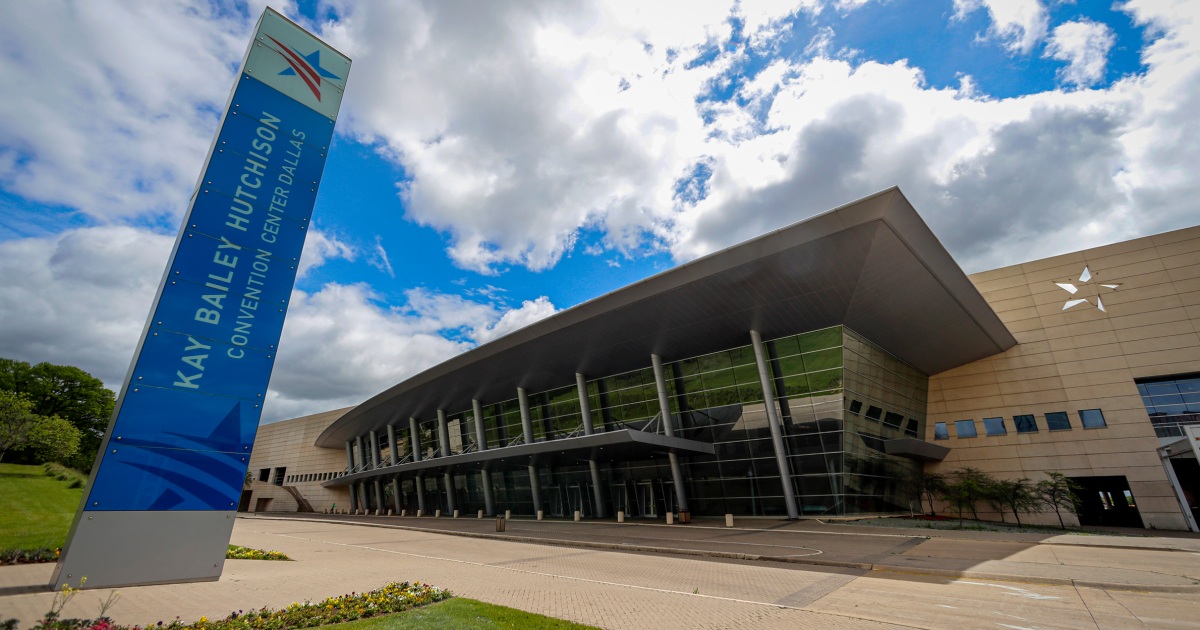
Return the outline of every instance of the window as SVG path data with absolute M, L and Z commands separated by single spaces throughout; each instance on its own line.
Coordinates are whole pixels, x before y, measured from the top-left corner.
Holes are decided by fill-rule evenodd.
M 1053 431 L 1070 430 L 1071 428 L 1068 416 L 1066 412 L 1050 412 L 1045 414 L 1048 430 Z
M 943 440 L 948 439 L 948 431 L 946 422 L 936 422 L 935 425 L 934 440 Z
M 862 402 L 857 400 L 851 400 L 849 407 L 849 412 L 857 415 L 861 413 L 862 406 Z
M 918 437 L 918 429 L 919 425 L 917 420 L 909 418 L 905 430 L 906 434 L 913 437 Z
M 1007 435 L 1007 430 L 1002 417 L 995 417 L 991 418 L 984 418 L 983 421 L 986 435 L 993 436 Z
M 1087 429 L 1098 428 L 1103 428 L 1107 426 L 1103 413 L 1100 409 L 1090 409 L 1088 410 L 1082 410 L 1079 412 L 1081 419 L 1083 428 Z
M 866 413 L 866 417 L 875 421 L 879 421 L 882 414 L 882 408 L 875 406 L 870 406 Z
M 270 468 L 264 468 L 259 471 L 258 481 L 263 482 L 268 482 L 270 474 Z
M 956 430 L 956 436 L 959 438 L 970 438 L 977 437 L 977 431 L 973 420 L 968 419 L 968 420 L 955 420 Z
M 286 475 L 286 467 L 275 468 L 274 484 L 278 486 L 283 486 Z
M 884 425 L 894 429 L 899 429 L 903 419 L 903 415 L 893 412 L 887 412 L 884 419 Z
M 1013 418 L 1017 433 L 1031 433 L 1038 432 L 1038 430 L 1034 415 L 1016 415 Z

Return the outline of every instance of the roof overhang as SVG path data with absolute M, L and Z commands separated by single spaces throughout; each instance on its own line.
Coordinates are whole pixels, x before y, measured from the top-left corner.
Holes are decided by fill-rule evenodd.
M 897 187 L 893 188 L 690 262 L 576 306 L 445 361 L 372 397 L 329 426 L 317 440 L 317 446 L 341 447 L 344 441 L 413 417 L 427 418 L 440 409 L 453 413 L 470 408 L 472 398 L 487 403 L 515 398 L 517 386 L 535 392 L 573 384 L 575 372 L 595 377 L 648 367 L 652 352 L 670 361 L 748 344 L 750 329 L 768 339 L 841 324 L 851 328 L 922 372 L 932 375 L 998 353 L 1017 344 L 1014 338 Z
M 514 469 L 531 465 L 537 466 L 632 460 L 670 452 L 685 454 L 715 454 L 715 447 L 709 443 L 629 429 L 584 435 L 459 454 L 375 468 L 345 475 L 323 483 L 325 487 L 344 486 L 360 480 L 385 475 L 474 471 L 483 470 L 494 471 Z

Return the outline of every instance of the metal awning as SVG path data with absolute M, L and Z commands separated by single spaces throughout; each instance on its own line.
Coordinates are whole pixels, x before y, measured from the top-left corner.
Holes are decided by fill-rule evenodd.
M 709 443 L 630 429 L 569 437 L 440 457 L 379 467 L 346 475 L 321 483 L 323 487 L 345 486 L 357 481 L 383 475 L 517 469 L 530 465 L 536 466 L 584 462 L 595 459 L 599 462 L 635 460 L 669 452 L 684 454 L 715 454 L 714 446 Z

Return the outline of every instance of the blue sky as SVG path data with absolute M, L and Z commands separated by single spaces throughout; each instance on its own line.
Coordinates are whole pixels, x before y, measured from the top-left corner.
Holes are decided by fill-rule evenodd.
M 694 258 L 897 184 L 964 268 L 971 272 L 1191 225 L 1197 215 L 1185 200 L 1200 190 L 1189 166 L 1199 161 L 1200 23 L 1194 3 L 1140 0 L 1113 3 L 1028 0 L 802 0 L 798 2 L 593 3 L 337 2 L 272 4 L 355 59 L 265 413 L 268 421 L 351 404 L 450 356 L 561 310 Z M 261 3 L 185 0 L 151 4 L 111 1 L 21 3 L 0 31 L 0 80 L 23 87 L 0 97 L 0 356 L 76 364 L 119 386 Z

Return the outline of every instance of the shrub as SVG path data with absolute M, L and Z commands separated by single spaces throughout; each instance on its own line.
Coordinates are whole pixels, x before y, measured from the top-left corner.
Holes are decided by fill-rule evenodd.
M 392 582 L 379 589 L 365 593 L 355 593 L 329 598 L 317 603 L 308 602 L 294 603 L 280 610 L 264 609 L 232 612 L 224 619 L 212 620 L 203 617 L 188 624 L 177 619 L 168 623 L 147 624 L 145 630 L 251 630 L 315 627 L 374 617 L 403 611 L 449 598 L 452 594 L 437 587 L 419 583 Z M 56 595 L 55 604 L 45 617 L 33 626 L 33 630 L 143 630 L 142 626 L 127 626 L 115 624 L 105 617 L 94 619 L 58 619 L 58 613 L 77 590 L 64 587 L 62 595 Z

